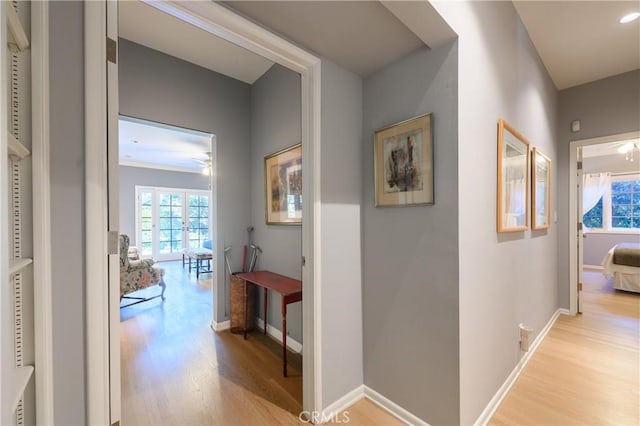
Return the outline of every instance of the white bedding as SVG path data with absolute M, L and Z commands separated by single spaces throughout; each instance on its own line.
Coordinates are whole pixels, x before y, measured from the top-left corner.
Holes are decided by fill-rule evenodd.
M 613 275 L 614 277 L 613 287 L 617 289 L 636 292 L 640 293 L 640 268 L 631 266 L 614 264 L 613 261 L 615 247 L 611 248 L 603 260 L 602 265 L 604 269 L 604 274 L 608 277 Z

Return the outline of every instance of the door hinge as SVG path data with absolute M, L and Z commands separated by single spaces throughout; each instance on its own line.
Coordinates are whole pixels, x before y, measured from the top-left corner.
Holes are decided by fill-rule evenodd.
M 583 223 L 579 222 L 577 224 L 577 229 L 578 231 L 582 231 L 583 229 Z
M 108 234 L 108 254 L 111 255 L 118 255 L 119 253 L 119 231 L 109 231 Z
M 117 62 L 117 42 L 111 38 L 107 38 L 106 42 L 107 60 L 109 62 L 116 64 Z
M 304 267 L 306 264 L 306 260 L 305 256 L 302 256 L 302 266 Z
M 578 161 L 577 164 L 577 170 L 582 170 L 583 166 L 583 162 L 582 161 Z
M 583 289 L 583 283 L 579 282 L 581 283 L 578 283 L 578 291 L 582 291 Z

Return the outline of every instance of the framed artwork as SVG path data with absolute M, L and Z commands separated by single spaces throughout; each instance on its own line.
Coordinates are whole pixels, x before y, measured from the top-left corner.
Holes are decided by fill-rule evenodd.
M 376 131 L 374 137 L 375 207 L 423 205 L 434 203 L 433 144 L 432 132 L 433 124 L 433 118 L 431 112 L 390 126 Z
M 498 128 L 497 184 L 497 232 L 510 232 L 527 230 L 529 225 L 529 143 L 518 131 L 500 118 Z
M 532 151 L 532 205 L 533 209 L 532 214 L 532 229 L 536 230 L 549 228 L 551 222 L 550 209 L 551 211 L 550 199 L 551 177 L 551 160 L 538 149 L 534 147 Z
M 266 223 L 270 225 L 301 225 L 302 219 L 302 146 L 299 144 L 265 157 L 265 169 Z

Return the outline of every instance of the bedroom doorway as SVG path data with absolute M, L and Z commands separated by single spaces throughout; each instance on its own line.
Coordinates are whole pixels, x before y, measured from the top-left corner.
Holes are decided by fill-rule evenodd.
M 617 244 L 629 241 L 640 241 L 640 215 L 636 218 L 636 209 L 640 214 L 640 193 L 636 195 L 636 187 L 640 188 L 640 174 L 637 169 L 640 162 L 640 151 L 636 148 L 640 139 L 640 131 L 604 137 L 570 142 L 570 223 L 570 281 L 570 310 L 572 314 L 582 313 L 584 301 L 585 270 L 589 274 L 608 274 L 612 272 L 610 268 L 604 269 L 610 259 L 609 251 Z M 598 277 L 588 276 L 590 282 Z M 615 281 L 607 283 L 616 287 Z

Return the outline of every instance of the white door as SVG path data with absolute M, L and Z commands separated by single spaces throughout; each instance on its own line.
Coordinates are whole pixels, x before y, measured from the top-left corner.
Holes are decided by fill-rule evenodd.
M 582 299 L 583 277 L 583 268 L 584 264 L 583 249 L 583 238 L 586 237 L 583 230 L 583 171 L 582 167 L 583 161 L 583 151 L 582 147 L 577 147 L 577 159 L 578 163 L 577 172 L 577 193 L 578 197 L 577 202 L 577 261 L 577 288 L 577 313 L 582 313 Z
M 157 191 L 157 205 L 156 209 L 157 213 L 157 254 L 154 255 L 154 259 L 159 261 L 170 260 L 175 260 L 180 258 L 185 247 L 185 233 L 186 229 L 185 216 L 185 192 L 179 192 Z
M 141 257 L 161 261 L 176 260 L 181 259 L 183 249 L 204 247 L 206 241 L 211 240 L 210 234 L 211 220 L 210 208 L 211 202 L 211 193 L 207 191 L 171 189 L 136 186 L 136 231 L 135 238 L 131 244 L 137 246 Z
M 116 240 L 120 230 L 119 209 L 119 190 L 113 190 L 119 187 L 119 161 L 118 120 L 119 108 L 118 85 L 118 67 L 117 63 L 118 51 L 118 1 L 106 1 L 107 18 L 106 22 L 107 38 L 107 132 L 108 139 L 107 146 L 107 156 L 108 198 L 108 229 L 110 233 Z M 109 354 L 110 424 L 119 423 L 121 418 L 120 341 L 120 275 L 119 254 L 110 254 L 108 260 L 109 282 Z

